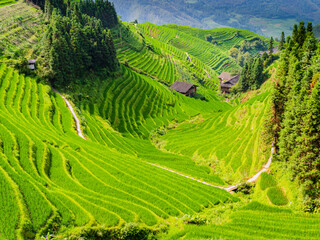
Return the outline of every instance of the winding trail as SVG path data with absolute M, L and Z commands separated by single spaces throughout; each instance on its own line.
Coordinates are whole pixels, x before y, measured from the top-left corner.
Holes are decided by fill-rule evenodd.
M 187 52 L 185 52 L 190 63 L 192 63 L 192 59 L 191 58 Z
M 171 169 L 163 167 L 159 165 L 147 162 L 146 163 L 148 164 L 176 174 L 181 176 L 198 182 L 206 185 L 223 189 L 229 192 L 236 190 L 242 183 L 240 183 L 226 187 L 221 186 L 212 184 L 183 174 L 175 171 Z M 74 119 L 76 123 L 77 134 L 82 138 L 86 141 L 86 139 L 82 133 L 79 119 L 78 119 L 72 106 L 68 100 L 59 92 L 56 89 L 52 88 L 53 92 L 57 93 L 58 94 L 62 97 L 71 113 L 72 113 Z M 247 183 L 255 183 L 262 173 L 268 171 L 272 162 L 272 160 L 275 149 L 273 146 L 271 149 L 271 154 L 269 158 L 267 163 L 265 164 L 261 170 L 252 177 L 245 182 Z
M 159 165 L 147 162 L 149 164 L 154 166 L 168 171 L 176 174 L 190 179 L 201 183 L 207 185 L 218 188 L 223 189 L 229 192 L 236 190 L 242 183 L 240 183 L 226 187 L 223 187 L 218 185 L 214 185 L 210 183 L 202 181 L 197 179 L 180 173 L 170 169 L 160 166 Z M 265 164 L 261 170 L 252 177 L 245 182 L 247 183 L 252 183 L 256 182 L 260 175 L 264 172 L 268 171 L 271 165 L 273 156 L 275 149 L 273 146 L 271 149 L 271 154 L 269 158 L 267 163 Z
M 72 106 L 68 100 L 59 92 L 56 89 L 52 88 L 53 92 L 57 93 L 58 94 L 62 97 L 71 113 L 72 113 L 74 120 L 75 120 L 77 133 L 79 136 L 85 140 L 86 140 L 86 139 L 82 133 L 80 122 Z
M 208 72 L 207 70 L 203 70 L 206 72 L 208 78 L 211 79 L 211 77 Z

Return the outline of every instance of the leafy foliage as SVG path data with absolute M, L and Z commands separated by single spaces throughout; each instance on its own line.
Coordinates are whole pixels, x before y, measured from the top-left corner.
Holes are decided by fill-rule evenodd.
M 107 0 L 94 0 L 96 1 L 90 0 L 79 0 L 81 1 L 75 3 L 79 8 L 80 12 L 89 16 L 94 17 L 101 20 L 102 23 L 104 27 L 110 28 L 115 27 L 118 23 L 118 17 L 114 7 L 113 3 L 111 3 Z
M 75 5 L 73 9 L 68 9 L 68 15 L 71 17 L 64 17 L 59 14 L 57 9 L 53 10 L 49 24 L 42 40 L 42 44 L 40 65 L 43 77 L 47 78 L 56 84 L 62 86 L 67 86 L 77 78 L 81 77 L 85 73 L 89 71 L 97 71 L 103 68 L 109 71 L 115 71 L 118 66 L 118 62 L 115 51 L 111 34 L 109 30 L 105 30 L 101 21 L 82 13 L 78 5 Z
M 278 154 L 277 158 L 285 164 L 292 172 L 292 178 L 301 182 L 305 192 L 307 209 L 312 211 L 320 207 L 319 203 L 320 189 L 317 184 L 320 179 L 320 162 L 319 158 L 320 144 L 319 126 L 320 122 L 319 105 L 319 90 L 320 86 L 319 77 L 319 45 L 312 32 L 312 27 L 309 23 L 306 30 L 303 22 L 300 22 L 299 26 L 295 25 L 293 29 L 292 40 L 289 36 L 286 43 L 286 48 L 281 56 L 277 82 L 275 84 L 275 90 L 273 96 L 273 115 L 271 120 L 274 126 L 272 131 L 278 150 Z

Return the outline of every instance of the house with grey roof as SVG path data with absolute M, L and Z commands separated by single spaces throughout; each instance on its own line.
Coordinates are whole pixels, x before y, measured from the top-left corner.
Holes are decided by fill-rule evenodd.
M 194 96 L 196 93 L 197 87 L 198 86 L 190 83 L 189 83 L 178 81 L 176 81 L 170 88 L 186 96 Z

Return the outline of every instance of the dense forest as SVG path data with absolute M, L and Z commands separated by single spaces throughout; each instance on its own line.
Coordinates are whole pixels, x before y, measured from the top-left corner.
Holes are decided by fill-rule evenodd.
M 116 70 L 118 66 L 118 62 L 111 34 L 109 29 L 117 25 L 118 21 L 116 13 L 113 6 L 110 2 L 101 0 L 94 3 L 91 1 L 82 1 L 75 3 L 58 3 L 53 0 L 52 2 L 48 0 L 44 4 L 44 11 L 49 21 L 44 35 L 41 42 L 38 62 L 41 72 L 41 76 L 50 80 L 55 84 L 66 86 L 73 80 L 82 76 L 89 71 L 96 71 L 100 69 L 105 69 L 112 72 Z
M 281 54 L 277 78 L 272 99 L 272 117 L 270 123 L 270 132 L 272 132 L 277 150 L 277 158 L 286 168 L 290 169 L 292 180 L 298 180 L 303 188 L 305 196 L 304 201 L 307 211 L 314 211 L 320 208 L 320 126 L 320 80 L 320 67 L 319 63 L 320 59 L 319 45 L 313 33 L 312 24 L 308 23 L 307 28 L 303 22 L 300 22 L 299 26 L 295 25 L 293 29 L 292 37 L 288 37 Z
M 245 92 L 251 90 L 256 90 L 260 88 L 260 87 L 267 78 L 264 74 L 264 72 L 270 65 L 275 59 L 274 52 L 274 39 L 271 37 L 269 42 L 268 53 L 266 51 L 262 54 L 257 54 L 259 55 L 253 58 L 250 55 L 245 59 L 243 69 L 242 67 L 239 80 L 238 84 L 231 90 L 234 94 L 238 92 Z M 279 45 L 279 49 L 282 50 L 285 42 L 284 38 L 284 34 L 283 32 Z

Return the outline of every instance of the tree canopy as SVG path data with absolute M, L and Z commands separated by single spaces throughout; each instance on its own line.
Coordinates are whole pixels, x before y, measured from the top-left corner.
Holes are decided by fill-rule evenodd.
M 278 70 L 272 98 L 272 111 L 273 115 L 271 119 L 272 125 L 272 133 L 278 152 L 277 159 L 282 162 L 285 166 L 291 170 L 292 178 L 300 182 L 306 197 L 305 201 L 307 210 L 312 211 L 320 208 L 320 136 L 320 69 L 319 64 L 320 58 L 319 49 L 319 45 L 312 32 L 312 26 L 309 22 L 306 29 L 304 23 L 300 21 L 299 28 L 296 24 L 293 29 L 292 38 L 287 38 L 286 48 L 282 51 L 280 61 L 280 67 Z

